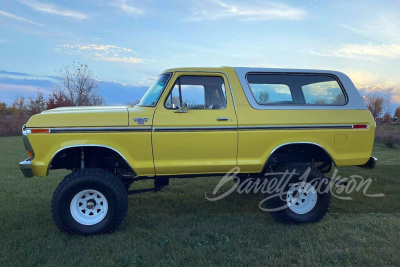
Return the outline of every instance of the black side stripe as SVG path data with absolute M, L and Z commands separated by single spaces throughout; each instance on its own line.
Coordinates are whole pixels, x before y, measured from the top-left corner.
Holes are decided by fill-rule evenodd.
M 85 133 L 108 132 L 149 132 L 152 130 L 155 132 L 188 132 L 211 131 L 235 131 L 240 130 L 240 131 L 263 130 L 297 130 L 320 129 L 353 129 L 353 124 L 339 124 L 337 125 L 272 125 L 250 126 L 215 126 L 193 127 L 153 127 L 149 126 L 133 127 L 82 127 L 60 128 L 49 128 L 50 133 Z M 25 129 L 28 131 L 31 129 Z
M 354 125 L 285 125 L 265 125 L 263 126 L 241 126 L 237 127 L 233 126 L 219 127 L 220 126 L 210 127 L 154 127 L 153 130 L 155 132 L 181 132 L 204 131 L 221 131 L 244 130 L 296 130 L 319 129 L 352 129 Z
M 290 130 L 315 129 L 352 129 L 354 125 L 285 125 L 278 125 L 273 125 L 267 126 L 269 125 L 265 126 L 239 126 L 239 130 Z
M 144 132 L 151 131 L 151 127 L 94 127 L 92 128 L 89 127 L 85 128 L 50 128 L 50 133 L 83 133 L 102 132 Z
M 209 127 L 154 127 L 153 130 L 155 132 L 189 132 L 208 131 L 237 131 L 238 128 L 235 126 L 229 126 L 223 127 L 217 126 L 215 127 L 211 126 Z

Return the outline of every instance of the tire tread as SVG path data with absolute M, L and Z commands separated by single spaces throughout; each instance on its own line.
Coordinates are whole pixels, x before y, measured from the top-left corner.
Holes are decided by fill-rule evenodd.
M 320 170 L 315 167 L 308 165 L 304 163 L 288 163 L 280 165 L 274 170 L 278 172 L 283 172 L 289 169 L 290 170 L 296 169 L 300 173 L 304 173 L 311 166 L 310 176 L 323 178 L 324 176 Z M 270 214 L 277 222 L 287 224 L 304 224 L 304 222 L 298 222 L 291 219 L 282 211 L 278 211 L 270 212 Z M 313 213 L 313 217 L 306 223 L 313 223 L 318 222 L 323 219 L 326 214 L 329 210 L 331 202 L 331 197 L 329 197 L 329 203 L 325 206 L 323 211 L 319 213 Z M 268 205 L 268 201 L 266 204 Z
M 69 234 L 75 234 L 75 232 L 63 222 L 60 215 L 61 211 L 59 203 L 68 190 L 79 183 L 90 181 L 99 183 L 107 187 L 114 192 L 116 192 L 117 201 L 120 205 L 119 208 L 120 212 L 118 212 L 114 220 L 107 229 L 104 229 L 101 234 L 114 232 L 122 223 L 127 211 L 128 205 L 128 197 L 126 188 L 118 178 L 113 174 L 102 169 L 91 168 L 77 170 L 71 173 L 64 178 L 57 187 L 53 195 L 51 203 L 51 210 L 53 221 L 60 231 Z

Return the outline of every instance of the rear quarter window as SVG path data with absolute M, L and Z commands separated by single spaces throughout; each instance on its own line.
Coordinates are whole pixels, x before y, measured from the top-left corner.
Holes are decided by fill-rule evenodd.
M 249 73 L 246 77 L 248 83 L 252 94 L 257 103 L 263 105 L 345 105 L 347 101 L 346 95 L 337 78 L 332 75 L 318 74 L 275 74 L 253 73 Z
M 290 89 L 287 85 L 283 84 L 254 84 L 250 87 L 252 88 L 252 92 L 257 103 L 262 104 L 280 103 L 287 102 L 292 102 L 293 100 Z

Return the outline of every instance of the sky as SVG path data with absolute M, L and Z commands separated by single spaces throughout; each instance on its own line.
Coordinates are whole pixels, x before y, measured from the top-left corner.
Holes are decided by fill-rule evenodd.
M 120 86 L 121 92 L 132 90 L 143 91 L 159 73 L 168 68 L 194 66 L 204 67 L 231 66 L 244 66 L 286 68 L 303 68 L 337 70 L 348 74 L 362 94 L 380 93 L 391 100 L 393 108 L 400 105 L 400 1 L 394 0 L 283 1 L 173 0 L 168 1 L 144 0 L 76 0 L 61 1 L 39 0 L 0 0 L 0 76 L 0 98 L 10 100 L 13 94 L 33 93 L 38 87 L 48 91 L 51 85 L 28 84 L 32 81 L 54 82 L 55 71 L 75 61 L 87 63 L 98 79 Z

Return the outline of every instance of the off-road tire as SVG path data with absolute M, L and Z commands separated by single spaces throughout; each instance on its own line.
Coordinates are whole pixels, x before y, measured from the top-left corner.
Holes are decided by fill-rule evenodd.
M 93 235 L 113 232 L 120 226 L 126 214 L 128 205 L 128 197 L 126 188 L 120 180 L 113 174 L 102 169 L 94 168 L 88 168 L 75 171 L 64 178 L 54 192 L 51 204 L 51 211 L 53 220 L 58 228 L 63 232 L 70 234 L 74 234 Z M 71 202 L 77 194 L 89 189 L 98 191 L 106 198 L 108 209 L 104 218 L 98 223 L 91 225 L 83 225 L 73 218 L 70 208 Z
M 268 192 L 263 195 L 266 200 L 265 203 L 266 208 L 274 219 L 279 222 L 300 224 L 305 223 L 312 223 L 320 221 L 326 214 L 328 212 L 331 201 L 331 193 L 329 189 L 329 181 L 324 177 L 322 172 L 317 168 L 304 163 L 289 163 L 280 165 L 274 168 L 274 173 L 283 173 L 287 171 L 291 172 L 295 169 L 297 174 L 290 177 L 287 176 L 280 179 L 286 179 L 283 184 L 287 184 L 283 188 L 283 193 L 280 197 L 275 195 L 277 194 Z M 297 183 L 306 181 L 317 185 L 315 206 L 309 211 L 303 214 L 299 214 L 290 209 L 287 203 L 287 193 L 291 187 Z M 310 172 L 306 180 L 298 180 L 306 171 L 310 168 Z M 279 175 L 275 176 L 279 178 Z

